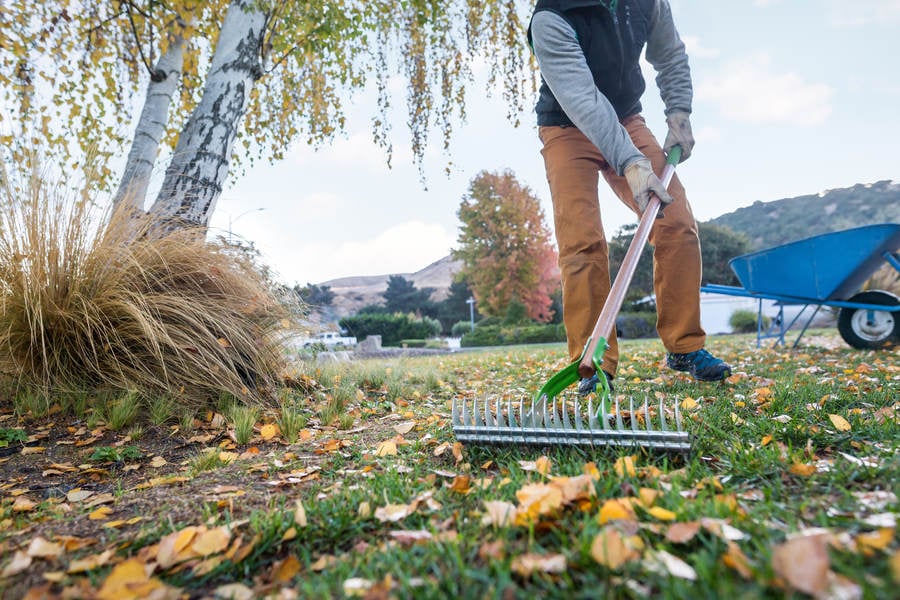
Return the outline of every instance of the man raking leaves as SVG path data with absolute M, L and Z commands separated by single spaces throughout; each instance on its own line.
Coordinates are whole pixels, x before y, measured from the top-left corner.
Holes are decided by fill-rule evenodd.
M 700 323 L 701 254 L 697 226 L 684 190 L 676 176 L 667 187 L 659 179 L 669 153 L 679 162 L 688 158 L 694 145 L 690 122 L 692 85 L 685 47 L 676 30 L 668 0 L 538 0 L 527 35 L 541 71 L 542 84 L 536 110 L 545 168 L 552 198 L 563 293 L 563 314 L 570 358 L 581 363 L 578 391 L 584 397 L 600 386 L 603 414 L 597 424 L 605 429 L 605 411 L 619 359 L 614 326 L 609 333 L 598 365 L 589 366 L 593 354 L 586 347 L 596 329 L 595 322 L 610 293 L 608 249 L 599 210 L 598 177 L 600 173 L 619 198 L 639 215 L 644 215 L 654 196 L 660 200 L 664 217 L 653 221 L 648 240 L 654 245 L 654 286 L 658 314 L 657 331 L 667 351 L 666 362 L 669 368 L 690 373 L 698 381 L 719 381 L 730 375 L 730 366 L 704 349 L 706 335 Z M 642 118 L 640 100 L 646 85 L 638 62 L 643 51 L 658 74 L 656 79 L 664 104 L 669 130 L 662 148 Z M 528 414 L 521 413 L 527 428 L 567 417 L 564 401 L 559 415 L 554 404 L 546 418 L 538 418 L 543 400 L 552 400 L 571 375 L 561 373 L 545 385 Z

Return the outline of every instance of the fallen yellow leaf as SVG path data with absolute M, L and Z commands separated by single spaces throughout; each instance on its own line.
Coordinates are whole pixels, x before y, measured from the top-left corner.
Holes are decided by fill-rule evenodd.
M 851 430 L 851 426 L 849 422 L 843 417 L 839 415 L 835 414 L 829 414 L 829 418 L 831 422 L 837 430 L 842 432 L 846 432 Z
M 892 541 L 894 537 L 894 528 L 884 527 L 876 531 L 861 534 L 856 537 L 856 544 L 858 549 L 864 554 L 870 555 L 873 550 L 885 550 Z
M 811 464 L 795 463 L 790 467 L 789 471 L 793 474 L 806 477 L 810 476 L 817 472 L 817 467 Z
M 297 526 L 302 528 L 307 526 L 307 518 L 305 509 L 302 501 L 298 498 L 295 502 L 294 521 Z
M 753 574 L 750 568 L 749 561 L 746 556 L 734 542 L 729 542 L 727 551 L 722 557 L 722 563 L 728 567 L 734 570 L 745 580 L 750 580 Z
M 218 527 L 208 530 L 200 530 L 194 538 L 190 546 L 191 551 L 195 556 L 204 557 L 224 551 L 227 547 L 231 537 L 230 531 L 224 527 Z
M 511 524 L 516 513 L 516 508 L 514 504 L 503 501 L 485 501 L 484 505 L 487 511 L 482 518 L 482 524 L 497 527 L 505 527 Z
M 591 555 L 597 563 L 607 567 L 612 570 L 616 570 L 626 563 L 639 558 L 640 553 L 627 545 L 621 534 L 617 529 L 610 527 L 605 527 L 594 539 L 591 546 Z
M 105 506 L 101 506 L 93 511 L 88 515 L 89 520 L 105 520 L 111 515 L 113 511 L 111 507 Z
M 128 600 L 148 597 L 156 590 L 167 587 L 159 580 L 148 576 L 145 564 L 138 559 L 131 558 L 115 566 L 104 581 L 96 597 L 101 600 Z
M 662 521 L 674 521 L 677 517 L 676 513 L 673 512 L 658 506 L 655 506 L 648 509 L 647 510 L 648 513 L 655 518 Z
M 272 568 L 271 581 L 274 583 L 286 583 L 292 580 L 300 571 L 301 565 L 298 559 L 294 555 L 290 555 L 281 561 L 276 563 Z
M 114 550 L 107 550 L 101 553 L 88 556 L 77 560 L 73 560 L 69 565 L 66 572 L 72 574 L 93 570 L 103 566 L 107 564 L 114 554 Z
M 900 550 L 894 552 L 894 553 L 889 560 L 891 570 L 894 580 L 898 583 L 900 583 Z
M 388 440 L 380 443 L 377 448 L 375 452 L 375 456 L 392 456 L 398 454 L 398 450 L 396 444 L 393 440 Z
M 279 427 L 275 424 L 269 423 L 261 426 L 259 433 L 261 438 L 265 441 L 269 441 L 276 437 L 279 433 Z
M 598 517 L 598 522 L 602 525 L 614 520 L 636 520 L 636 516 L 631 506 L 630 502 L 624 499 L 612 499 L 606 501 L 601 508 Z
M 636 477 L 636 471 L 634 463 L 636 457 L 632 455 L 618 458 L 614 464 L 615 473 L 620 477 Z

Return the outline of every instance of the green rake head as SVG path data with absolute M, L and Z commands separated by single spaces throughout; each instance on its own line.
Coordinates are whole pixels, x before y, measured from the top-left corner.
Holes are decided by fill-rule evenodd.
M 580 381 L 580 358 L 551 377 L 529 403 L 520 398 L 518 403 L 507 400 L 459 402 L 454 398 L 452 404 L 452 423 L 455 436 L 460 442 L 484 445 L 517 444 L 639 448 L 654 452 L 691 453 L 691 438 L 682 426 L 682 418 L 677 402 L 669 412 L 661 399 L 658 406 L 651 406 L 647 398 L 637 406 L 632 398 L 628 398 L 627 407 L 612 397 L 606 377 L 600 377 L 596 391 L 585 398 L 567 398 L 566 390 Z M 607 346 L 606 340 L 601 338 L 592 358 L 596 373 L 600 373 L 603 353 Z

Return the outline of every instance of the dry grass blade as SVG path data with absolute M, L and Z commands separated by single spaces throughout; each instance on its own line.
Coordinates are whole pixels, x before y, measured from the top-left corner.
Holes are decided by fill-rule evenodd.
M 178 231 L 160 238 L 145 236 L 150 219 L 102 209 L 86 198 L 75 199 L 38 177 L 32 177 L 23 200 L 22 186 L 11 186 L 5 172 L 0 175 L 0 369 L 19 385 L 35 385 L 47 390 L 109 387 L 122 390 L 135 389 L 150 393 L 171 393 L 182 402 L 194 404 L 217 398 L 223 390 L 240 397 L 258 396 L 281 367 L 281 344 L 289 311 L 275 296 L 261 273 L 248 260 L 194 231 Z

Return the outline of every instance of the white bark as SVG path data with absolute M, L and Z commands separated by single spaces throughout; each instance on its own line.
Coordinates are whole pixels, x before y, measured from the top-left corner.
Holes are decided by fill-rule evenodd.
M 167 122 L 169 108 L 177 87 L 183 67 L 184 38 L 179 34 L 172 42 L 156 64 L 155 71 L 163 78 L 159 81 L 151 80 L 148 86 L 145 103 L 141 113 L 122 178 L 114 198 L 114 206 L 118 207 L 122 202 L 136 210 L 143 210 L 147 190 Z
M 158 196 L 149 212 L 164 230 L 182 226 L 206 226 L 228 175 L 229 160 L 240 123 L 246 109 L 252 87 L 261 74 L 260 53 L 267 20 L 266 13 L 260 10 L 257 0 L 232 0 L 224 20 L 200 102 L 194 110 L 181 133 Z

